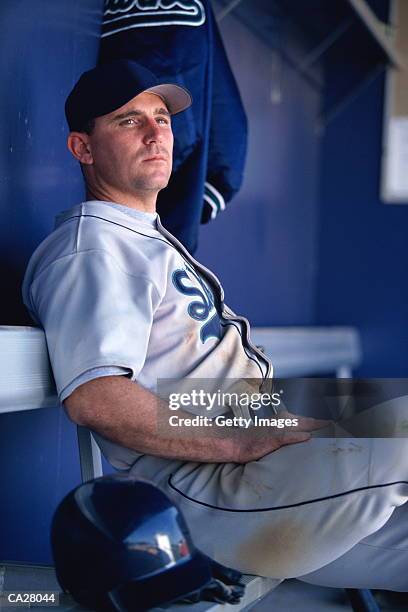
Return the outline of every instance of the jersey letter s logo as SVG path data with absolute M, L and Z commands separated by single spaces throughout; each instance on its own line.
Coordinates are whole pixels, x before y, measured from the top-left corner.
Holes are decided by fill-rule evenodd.
M 189 316 L 197 321 L 205 322 L 200 331 L 200 338 L 203 344 L 209 337 L 214 337 L 221 338 L 221 328 L 220 321 L 217 311 L 210 319 L 209 316 L 214 307 L 214 298 L 211 292 L 200 277 L 194 271 L 189 269 L 189 271 L 199 283 L 200 288 L 191 285 L 192 281 L 186 270 L 178 269 L 173 272 L 172 277 L 173 284 L 178 291 L 183 294 L 189 296 L 195 296 L 199 299 L 190 302 L 187 309 Z

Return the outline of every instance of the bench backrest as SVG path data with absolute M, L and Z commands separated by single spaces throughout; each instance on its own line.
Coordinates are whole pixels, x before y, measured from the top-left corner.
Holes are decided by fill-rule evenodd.
M 255 343 L 262 346 L 274 365 L 274 375 L 280 377 L 303 376 L 334 373 L 339 377 L 350 377 L 352 368 L 356 367 L 361 361 L 361 350 L 358 332 L 354 328 L 346 327 L 332 328 L 253 328 L 251 336 Z M 59 406 L 58 399 L 48 357 L 45 335 L 43 329 L 32 327 L 0 326 L 0 413 L 37 409 Z M 78 439 L 82 480 L 87 481 L 102 474 L 101 454 L 89 430 L 78 426 Z

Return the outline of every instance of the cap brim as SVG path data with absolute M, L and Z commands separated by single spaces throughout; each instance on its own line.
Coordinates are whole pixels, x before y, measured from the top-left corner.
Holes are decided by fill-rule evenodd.
M 160 96 L 166 104 L 171 115 L 181 112 L 191 106 L 192 102 L 192 96 L 187 90 L 180 86 L 173 84 L 159 84 L 145 90 L 145 92 L 151 92 Z

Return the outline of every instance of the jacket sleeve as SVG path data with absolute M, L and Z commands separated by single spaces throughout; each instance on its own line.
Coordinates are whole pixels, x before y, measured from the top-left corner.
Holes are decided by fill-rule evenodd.
M 66 387 L 79 376 L 90 369 L 106 366 L 116 366 L 130 371 L 132 379 L 136 379 L 144 364 L 155 310 L 160 300 L 158 291 L 151 281 L 141 275 L 136 277 L 122 270 L 112 256 L 105 251 L 93 250 L 68 255 L 56 260 L 40 273 L 32 283 L 30 293 L 30 309 L 45 331 L 50 360 L 59 396 Z
M 208 16 L 212 23 L 213 38 L 212 87 L 213 94 L 212 99 L 207 176 L 206 180 L 204 198 L 205 203 L 202 218 L 203 224 L 215 217 L 225 206 L 240 188 L 242 183 L 247 149 L 247 119 L 236 81 L 230 67 L 221 37 L 212 10 Z

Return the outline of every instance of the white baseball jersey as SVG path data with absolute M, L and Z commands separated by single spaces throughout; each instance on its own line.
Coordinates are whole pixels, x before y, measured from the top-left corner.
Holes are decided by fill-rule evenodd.
M 58 216 L 56 230 L 42 242 L 30 259 L 23 285 L 23 299 L 35 321 L 44 326 L 50 359 L 59 397 L 64 399 L 77 383 L 105 373 L 130 372 L 131 379 L 154 391 L 159 378 L 179 379 L 187 377 L 205 379 L 265 378 L 271 376 L 271 366 L 265 356 L 250 343 L 248 320 L 236 316 L 223 302 L 223 291 L 216 277 L 192 258 L 180 243 L 162 227 L 157 216 L 129 209 L 108 202 L 87 201 Z M 106 456 L 117 467 L 129 467 L 138 455 L 99 438 Z

